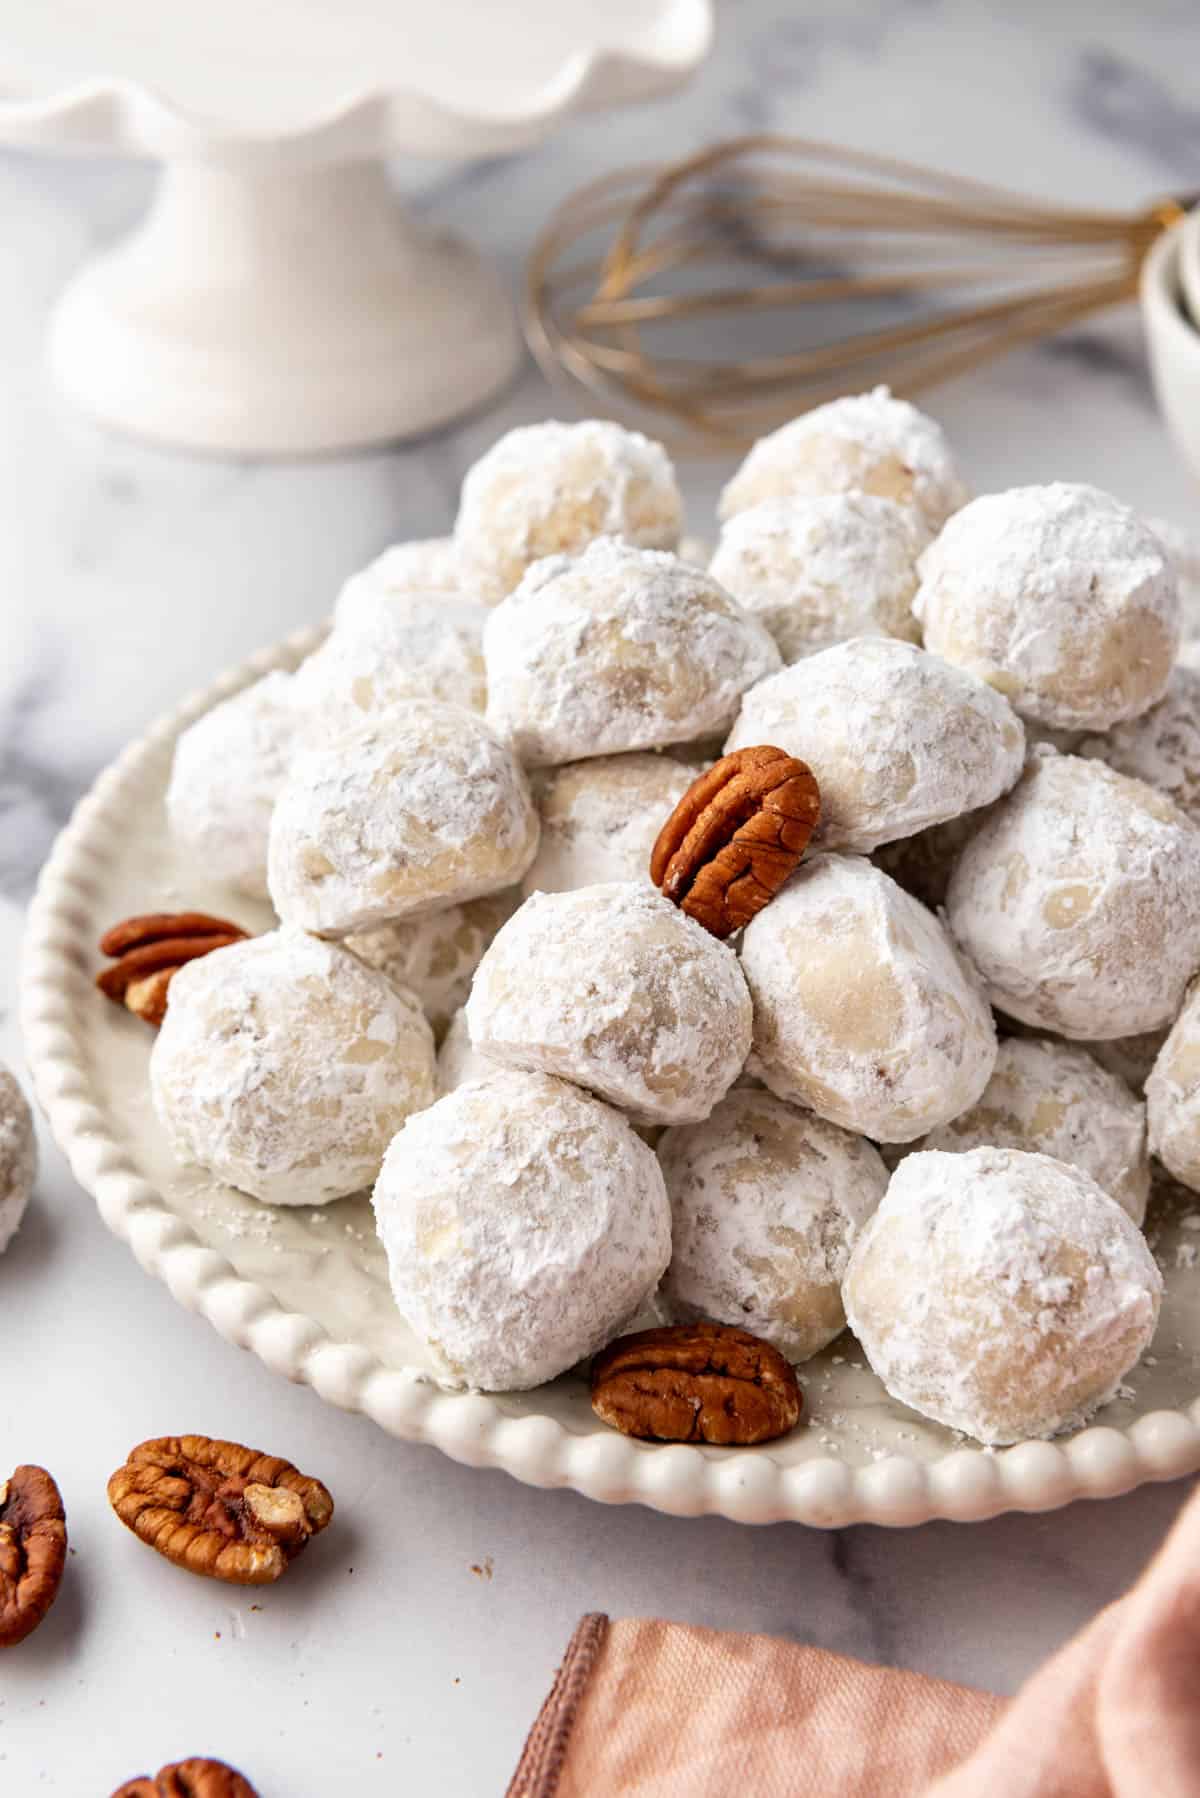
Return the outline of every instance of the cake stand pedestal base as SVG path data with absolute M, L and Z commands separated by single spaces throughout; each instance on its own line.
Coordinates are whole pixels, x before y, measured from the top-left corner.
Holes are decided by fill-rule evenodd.
M 481 406 L 513 377 L 522 356 L 510 300 L 497 273 L 463 242 L 431 233 L 405 210 L 388 183 L 382 160 L 280 168 L 255 160 L 168 162 L 148 216 L 131 236 L 84 268 L 64 292 L 52 320 L 49 354 L 61 390 L 92 416 L 136 435 L 191 449 L 228 454 L 298 454 L 336 451 L 419 434 Z

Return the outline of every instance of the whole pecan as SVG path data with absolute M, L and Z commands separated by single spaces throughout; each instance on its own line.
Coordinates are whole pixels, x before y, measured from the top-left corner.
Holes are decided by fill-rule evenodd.
M 6 1482 L 0 1482 L 0 1647 L 15 1645 L 31 1634 L 48 1612 L 59 1589 L 67 1554 L 67 1535 L 63 1505 L 56 1483 L 44 1468 L 21 1464 Z
M 333 1498 L 319 1481 L 299 1473 L 291 1463 L 233 1443 L 193 1435 L 148 1441 L 137 1447 L 108 1481 L 108 1499 L 120 1520 L 165 1558 L 193 1573 L 237 1584 L 265 1584 L 277 1579 L 313 1535 L 325 1528 L 333 1515 Z
M 650 877 L 666 896 L 718 938 L 724 939 L 750 921 L 777 893 L 802 858 L 820 814 L 819 786 L 809 766 L 774 746 L 744 747 L 724 756 L 694 782 L 681 799 L 655 841 L 650 864 Z
M 246 938 L 248 933 L 238 924 L 200 912 L 142 914 L 126 920 L 109 929 L 99 941 L 100 952 L 114 961 L 95 978 L 100 992 L 154 1026 L 160 1025 L 165 1014 L 169 984 L 180 965 Z
M 206 1758 L 191 1758 L 165 1766 L 153 1777 L 142 1775 L 127 1781 L 113 1794 L 111 1798 L 258 1798 L 256 1791 L 240 1773 L 225 1763 Z
M 717 1445 L 749 1445 L 781 1436 L 797 1425 L 803 1400 L 792 1366 L 773 1346 L 741 1329 L 708 1321 L 647 1329 L 615 1339 L 594 1360 L 591 1377 L 591 1403 L 598 1417 L 627 1435 L 667 1441 L 702 1442 Z

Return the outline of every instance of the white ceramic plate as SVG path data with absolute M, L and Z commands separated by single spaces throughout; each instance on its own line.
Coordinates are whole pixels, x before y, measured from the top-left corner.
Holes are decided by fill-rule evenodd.
M 1071 1437 L 988 1453 L 890 1401 L 849 1336 L 801 1369 L 808 1421 L 789 1437 L 761 1448 L 728 1450 L 633 1442 L 598 1424 L 578 1376 L 521 1396 L 446 1394 L 428 1380 L 417 1344 L 392 1303 L 365 1195 L 322 1208 L 276 1211 L 174 1164 L 148 1101 L 146 1067 L 151 1038 L 145 1026 L 95 993 L 96 939 L 112 921 L 148 909 L 202 908 L 265 929 L 270 913 L 216 885 L 176 858 L 165 831 L 162 797 L 177 732 L 216 702 L 274 667 L 294 667 L 320 638 L 310 631 L 258 656 L 162 721 L 101 776 L 61 836 L 42 876 L 29 921 L 23 980 L 24 1042 L 38 1098 L 79 1182 L 95 1197 L 104 1220 L 180 1301 L 285 1377 L 309 1383 L 326 1401 L 367 1414 L 396 1437 L 429 1442 L 459 1461 L 502 1468 L 531 1485 L 568 1486 L 603 1502 L 635 1501 L 678 1514 L 718 1513 L 745 1523 L 789 1519 L 832 1528 L 861 1520 L 902 1527 L 935 1517 L 974 1520 L 1004 1511 L 1052 1509 L 1080 1496 L 1113 1496 L 1146 1481 L 1176 1477 L 1200 1466 L 1200 1199 L 1162 1200 L 1151 1232 L 1168 1281 L 1162 1322 L 1151 1352 L 1098 1424 Z

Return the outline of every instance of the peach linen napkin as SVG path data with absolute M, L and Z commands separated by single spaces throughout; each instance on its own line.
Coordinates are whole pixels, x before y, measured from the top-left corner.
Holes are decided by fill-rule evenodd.
M 650 1620 L 585 1617 L 577 1629 L 509 1787 L 508 1798 L 785 1798 L 1071 1798 L 1196 1798 L 1200 1791 L 1200 1497 L 1198 1490 L 1140 1581 L 1043 1667 L 1011 1701 L 947 1682 L 864 1664 L 792 1643 Z

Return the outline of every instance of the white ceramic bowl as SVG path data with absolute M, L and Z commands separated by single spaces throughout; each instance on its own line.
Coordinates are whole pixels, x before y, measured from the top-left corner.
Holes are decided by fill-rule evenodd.
M 1193 474 L 1200 480 L 1200 331 L 1185 311 L 1182 277 L 1182 257 L 1186 248 L 1194 257 L 1200 247 L 1200 214 L 1193 214 L 1167 232 L 1153 246 L 1144 265 L 1139 289 L 1154 385 L 1171 434 Z
M 43 873 L 29 919 L 21 993 L 26 1052 L 39 1101 L 78 1181 L 94 1196 L 105 1221 L 180 1301 L 287 1378 L 308 1382 L 328 1402 L 365 1413 L 396 1437 L 430 1442 L 458 1461 L 503 1469 L 531 1485 L 568 1486 L 603 1502 L 637 1501 L 679 1515 L 714 1513 L 756 1524 L 787 1518 L 830 1528 L 861 1521 L 904 1527 L 935 1517 L 974 1521 L 1008 1510 L 1045 1510 L 1082 1496 L 1105 1497 L 1200 1468 L 1200 1265 L 1200 1236 L 1184 1221 L 1200 1222 L 1200 1199 L 1157 1221 L 1157 1251 L 1167 1273 L 1167 1296 L 1152 1353 L 1095 1425 L 1071 1437 L 989 1453 L 890 1400 L 848 1336 L 800 1370 L 808 1420 L 785 1439 L 756 1449 L 727 1449 L 632 1442 L 596 1421 L 581 1377 L 566 1377 L 529 1394 L 444 1394 L 428 1379 L 417 1344 L 393 1305 L 365 1196 L 317 1209 L 273 1210 L 174 1163 L 148 1101 L 146 1067 L 151 1038 L 145 1026 L 95 993 L 96 940 L 107 925 L 134 912 L 195 906 L 232 916 L 254 930 L 271 924 L 267 908 L 243 900 L 178 860 L 168 840 L 161 803 L 176 735 L 216 702 L 274 667 L 294 667 L 320 638 L 310 631 L 258 656 L 156 725 L 102 774 L 59 839 Z

